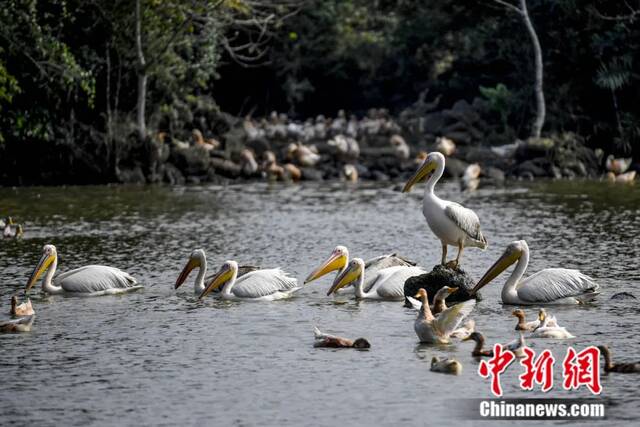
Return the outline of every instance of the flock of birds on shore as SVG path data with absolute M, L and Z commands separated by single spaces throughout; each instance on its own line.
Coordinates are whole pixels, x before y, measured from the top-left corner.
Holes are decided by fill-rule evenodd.
M 432 306 L 426 290 L 422 288 L 413 296 L 403 294 L 406 279 L 428 273 L 425 269 L 396 254 L 384 255 L 365 261 L 360 258 L 350 259 L 348 248 L 338 245 L 326 260 L 305 278 L 304 285 L 335 271 L 336 276 L 326 295 L 349 292 L 357 299 L 390 300 L 408 300 L 418 313 L 414 323 L 414 330 L 420 342 L 430 344 L 449 344 L 454 339 L 476 342 L 471 354 L 475 357 L 492 356 L 492 350 L 484 350 L 485 336 L 475 329 L 475 322 L 469 318 L 476 305 L 475 294 L 513 264 L 515 268 L 502 288 L 501 297 L 503 304 L 519 306 L 544 306 L 558 304 L 572 305 L 587 304 L 598 296 L 600 287 L 593 279 L 577 270 L 558 268 L 544 269 L 523 279 L 529 260 L 529 248 L 524 239 L 510 243 L 504 252 L 470 291 L 470 299 L 448 307 L 445 299 L 459 289 L 445 286 L 435 293 Z M 427 181 L 423 202 L 423 213 L 430 229 L 442 243 L 441 264 L 457 270 L 465 247 L 487 248 L 488 243 L 481 230 L 479 219 L 475 212 L 456 203 L 441 199 L 433 191 L 445 168 L 445 158 L 439 151 L 428 154 L 404 187 L 402 192 L 409 192 L 418 182 Z M 183 285 L 192 271 L 198 269 L 193 290 L 200 300 L 213 293 L 222 300 L 251 301 L 272 301 L 290 297 L 303 286 L 279 268 L 265 269 L 252 266 L 242 266 L 232 260 L 224 262 L 212 277 L 207 277 L 207 260 L 204 250 L 193 251 L 175 283 L 176 290 Z M 133 276 L 115 267 L 96 265 L 88 265 L 55 276 L 58 260 L 56 247 L 48 243 L 26 284 L 25 295 L 43 275 L 42 291 L 47 294 L 90 296 L 118 294 L 143 288 Z M 568 339 L 575 337 L 543 308 L 539 309 L 537 319 L 527 322 L 524 310 L 518 308 L 511 313 L 518 319 L 515 330 L 519 332 L 519 338 L 505 346 L 518 357 L 526 345 L 524 333 L 528 332 L 530 338 Z M 16 319 L 0 322 L 0 332 L 28 332 L 31 328 L 36 315 L 30 300 L 20 304 L 16 296 L 12 296 L 11 313 Z M 370 349 L 370 344 L 364 337 L 353 340 L 323 333 L 315 328 L 315 347 L 351 348 Z M 607 372 L 640 372 L 640 363 L 612 364 L 609 347 L 601 346 Z M 434 358 L 431 367 L 434 371 L 459 374 L 463 366 L 457 360 Z M 447 246 L 456 246 L 458 250 L 456 258 L 447 262 Z

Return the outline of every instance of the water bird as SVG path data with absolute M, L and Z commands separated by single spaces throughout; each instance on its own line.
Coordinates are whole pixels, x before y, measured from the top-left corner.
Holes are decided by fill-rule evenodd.
M 188 260 L 176 281 L 175 285 L 175 289 L 178 289 L 185 281 L 188 277 L 191 271 L 198 268 L 198 273 L 194 282 L 194 293 L 200 295 L 205 289 L 205 281 L 209 282 L 213 279 L 213 275 L 205 278 L 208 266 L 205 251 L 202 249 L 195 249 L 190 255 Z M 259 270 L 259 267 L 249 266 L 238 266 L 238 277 L 241 277 L 249 272 Z
M 420 341 L 424 343 L 446 344 L 450 343 L 450 336 L 453 331 L 457 329 L 459 325 L 466 316 L 469 315 L 475 306 L 475 300 L 470 300 L 462 302 L 451 307 L 440 313 L 438 317 L 434 316 L 429 308 L 427 292 L 422 287 L 414 297 L 421 300 L 422 306 L 414 324 L 414 329 Z
M 485 339 L 484 335 L 480 332 L 475 331 L 461 341 L 467 341 L 472 340 L 476 343 L 471 353 L 473 357 L 493 357 L 494 353 L 493 349 L 484 350 Z M 526 346 L 523 333 L 519 332 L 519 338 L 510 342 L 503 346 L 506 350 L 513 352 L 516 357 L 520 358 L 525 356 L 523 348 Z
M 391 136 L 390 141 L 391 146 L 393 147 L 395 156 L 400 160 L 404 161 L 409 159 L 411 150 L 409 146 L 406 142 L 402 136 L 395 134 Z
M 352 164 L 345 164 L 341 170 L 342 174 L 342 178 L 347 181 L 350 182 L 357 182 L 359 178 L 357 168 Z
M 336 278 L 345 271 L 349 263 L 349 252 L 346 246 L 338 245 L 333 250 L 328 258 L 305 279 L 304 283 L 306 284 L 323 276 L 333 271 L 338 271 Z M 377 273 L 382 269 L 395 266 L 415 266 L 415 263 L 394 253 L 375 257 L 366 261 L 365 266 L 367 273 L 364 284 L 364 290 L 369 291 L 377 278 Z M 344 287 L 339 290 L 343 292 L 348 290 Z M 353 286 L 349 288 L 353 293 Z
M 85 296 L 111 295 L 136 290 L 142 288 L 133 276 L 115 267 L 99 265 L 90 265 L 82 267 L 60 274 L 54 279 L 58 260 L 56 246 L 48 244 L 43 247 L 43 254 L 28 281 L 26 287 L 27 293 L 43 273 L 47 272 L 43 280 L 42 291 L 51 294 L 60 294 Z
M 630 166 L 632 162 L 632 158 L 614 158 L 614 156 L 610 154 L 605 160 L 605 164 L 606 170 L 618 175 L 625 173 Z
M 442 241 L 442 264 L 446 265 L 447 245 L 458 246 L 457 258 L 448 265 L 457 269 L 464 247 L 477 247 L 483 249 L 487 248 L 487 241 L 481 232 L 479 219 L 475 212 L 456 203 L 441 199 L 434 194 L 434 187 L 443 174 L 445 166 L 445 158 L 440 152 L 433 152 L 428 154 L 423 163 L 405 185 L 402 191 L 407 193 L 418 182 L 427 177 L 426 188 L 423 201 L 423 214 L 432 232 Z
M 484 286 L 490 282 L 513 263 L 517 263 L 515 269 L 502 288 L 501 299 L 504 304 L 519 305 L 560 304 L 579 304 L 591 301 L 599 294 L 599 285 L 590 277 L 575 269 L 554 268 L 544 269 L 522 280 L 529 261 L 529 248 L 525 240 L 519 240 L 509 244 L 503 254 L 485 274 L 471 291 L 472 296 Z
M 12 217 L 9 216 L 0 225 L 3 229 L 3 237 L 6 238 L 11 238 L 14 236 L 14 232 L 11 230 L 11 226 L 15 224 L 13 221 Z
M 11 306 L 10 315 L 17 317 L 29 316 L 35 314 L 33 309 L 32 304 L 30 299 L 28 299 L 24 302 L 18 305 L 18 298 L 14 295 L 11 299 Z
M 436 139 L 435 152 L 439 152 L 445 156 L 450 157 L 455 153 L 456 149 L 456 145 L 454 141 L 446 137 L 438 137 Z
M 621 183 L 630 183 L 634 182 L 636 175 L 636 171 L 630 171 L 625 173 L 624 173 L 617 175 L 616 175 L 612 172 L 608 172 L 606 176 L 607 176 L 607 180 L 610 182 Z
M 213 277 L 210 282 L 200 295 L 199 299 L 205 297 L 208 293 L 221 287 L 220 298 L 227 300 L 255 300 L 268 301 L 288 298 L 301 288 L 298 284 L 296 279 L 289 276 L 279 268 L 269 269 L 260 269 L 249 272 L 238 278 L 238 265 L 236 261 L 229 260 L 225 262 Z
M 516 325 L 515 330 L 528 331 L 532 331 L 540 325 L 540 321 L 537 317 L 535 320 L 527 322 L 525 320 L 526 315 L 522 309 L 517 309 L 512 312 L 512 315 L 518 318 L 518 322 Z
M 475 331 L 475 321 L 472 319 L 467 319 L 461 326 L 453 331 L 450 335 L 451 338 L 455 338 L 462 339 L 466 338 Z
M 475 191 L 479 186 L 480 180 L 481 168 L 478 163 L 474 163 L 467 166 L 462 177 L 461 182 L 461 189 L 464 191 Z
M 0 332 L 5 333 L 14 333 L 27 332 L 31 331 L 33 323 L 35 319 L 35 314 L 15 319 L 0 321 Z
M 7 239 L 12 239 L 17 240 L 22 238 L 24 233 L 23 229 L 22 224 L 18 224 L 12 223 L 16 225 L 15 231 L 11 229 L 11 224 L 7 224 L 4 229 L 3 232 L 3 237 Z
M 357 299 L 396 300 L 400 300 L 404 299 L 404 284 L 407 279 L 414 276 L 427 273 L 422 267 L 408 266 L 395 266 L 382 269 L 377 272 L 373 283 L 368 291 L 364 288 L 365 277 L 367 275 L 365 262 L 360 258 L 354 258 L 349 263 L 346 269 L 340 273 L 326 295 L 330 295 L 345 286 L 354 283 L 355 285 L 355 296 Z
M 559 326 L 554 318 L 547 316 L 545 311 L 541 310 L 539 313 L 539 317 L 540 325 L 533 330 L 530 337 L 539 338 L 564 339 L 568 339 L 575 338 L 575 336 L 568 332 L 568 330 L 564 327 Z M 551 325 L 551 319 L 555 323 L 555 327 Z
M 364 338 L 358 338 L 354 340 L 322 333 L 317 327 L 314 327 L 314 336 L 315 338 L 314 347 L 319 348 L 346 348 L 367 349 L 371 347 L 370 343 Z
M 606 372 L 631 373 L 640 373 L 640 362 L 620 363 L 613 363 L 612 358 L 612 353 L 608 346 L 604 345 L 600 345 L 598 348 L 603 356 L 605 361 L 604 368 Z
M 454 359 L 448 358 L 441 358 L 434 356 L 431 361 L 430 370 L 436 372 L 457 375 L 461 374 L 462 370 L 462 364 L 458 361 Z
M 451 294 L 457 291 L 458 289 L 456 286 L 455 288 L 444 286 L 438 290 L 434 296 L 434 303 L 431 308 L 432 312 L 436 316 L 448 308 L 446 305 L 446 298 Z M 414 309 L 418 310 L 422 307 L 422 302 L 412 297 L 408 296 L 406 297 Z

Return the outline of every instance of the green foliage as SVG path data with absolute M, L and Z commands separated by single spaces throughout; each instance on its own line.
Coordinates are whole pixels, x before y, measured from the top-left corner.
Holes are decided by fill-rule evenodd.
M 508 116 L 511 110 L 512 105 L 513 95 L 505 85 L 500 83 L 493 87 L 488 87 L 480 86 L 479 90 L 481 94 L 488 102 L 491 109 L 500 115 L 503 126 L 506 127 L 508 123 L 507 122 Z

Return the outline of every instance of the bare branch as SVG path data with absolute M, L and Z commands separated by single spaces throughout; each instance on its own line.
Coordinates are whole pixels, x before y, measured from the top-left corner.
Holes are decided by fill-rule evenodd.
M 524 13 L 521 9 L 514 5 L 505 1 L 501 0 L 492 0 L 492 1 L 501 5 L 508 9 L 521 15 Z

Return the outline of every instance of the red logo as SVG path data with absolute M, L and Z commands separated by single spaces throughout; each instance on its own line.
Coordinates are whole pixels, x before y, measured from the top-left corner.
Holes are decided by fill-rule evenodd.
M 498 397 L 502 396 L 502 388 L 500 382 L 500 376 L 515 359 L 515 355 L 509 350 L 503 351 L 501 344 L 494 344 L 494 356 L 487 361 L 481 360 L 478 370 L 479 375 L 485 378 L 491 376 L 492 378 L 491 389 L 494 395 Z
M 593 394 L 600 394 L 602 390 L 600 382 L 600 369 L 599 364 L 600 352 L 598 347 L 590 346 L 578 353 L 571 347 L 568 348 L 566 356 L 563 362 L 563 374 L 564 376 L 563 387 L 567 390 L 577 389 L 584 384 Z
M 532 390 L 533 388 L 534 382 L 542 385 L 541 391 L 545 392 L 549 391 L 553 386 L 553 367 L 555 360 L 553 356 L 549 350 L 544 350 L 535 360 L 535 352 L 526 346 L 523 350 L 525 354 L 525 358 L 520 361 L 520 364 L 525 367 L 526 371 L 519 377 L 521 388 L 525 390 Z

